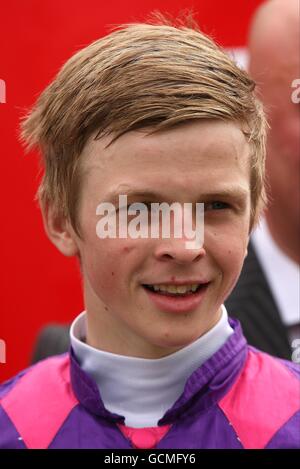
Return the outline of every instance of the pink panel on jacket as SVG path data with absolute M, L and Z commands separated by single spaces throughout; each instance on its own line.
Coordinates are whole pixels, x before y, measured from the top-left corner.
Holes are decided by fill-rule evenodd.
M 72 392 L 70 381 L 70 363 L 69 356 L 60 356 L 48 359 L 36 365 L 23 376 L 9 393 L 2 399 L 1 404 L 7 414 L 12 421 L 27 447 L 31 449 L 43 449 L 47 448 L 72 409 L 77 405 L 78 401 Z
M 167 425 L 158 427 L 132 428 L 118 423 L 119 430 L 120 429 L 124 436 L 130 440 L 134 448 L 139 449 L 149 449 L 154 448 L 170 429 L 172 425 Z
M 219 403 L 220 407 L 233 427 L 243 446 L 247 449 L 263 449 L 275 434 L 294 414 L 300 407 L 300 381 L 281 363 L 267 354 L 254 352 L 250 350 L 243 371 L 231 389 Z

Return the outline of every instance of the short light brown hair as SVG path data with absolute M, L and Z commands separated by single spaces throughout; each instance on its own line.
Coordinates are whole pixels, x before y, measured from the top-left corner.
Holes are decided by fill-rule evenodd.
M 265 203 L 264 165 L 265 159 L 265 117 L 260 103 L 254 95 L 255 84 L 245 71 L 241 70 L 213 40 L 201 32 L 191 14 L 182 19 L 173 20 L 156 13 L 145 23 L 136 23 L 120 25 L 109 34 L 81 50 L 68 60 L 54 80 L 39 97 L 33 109 L 22 121 L 22 137 L 29 149 L 36 146 L 41 149 L 44 174 L 37 195 L 42 204 L 51 204 L 58 213 L 69 219 L 76 232 L 80 237 L 80 226 L 77 217 L 77 205 L 80 198 L 80 156 L 89 137 L 96 132 L 96 139 L 109 134 L 113 136 L 111 143 L 127 131 L 149 127 L 155 128 L 151 133 L 194 119 L 218 119 L 238 122 L 251 145 L 251 212 L 250 229 L 254 226 Z

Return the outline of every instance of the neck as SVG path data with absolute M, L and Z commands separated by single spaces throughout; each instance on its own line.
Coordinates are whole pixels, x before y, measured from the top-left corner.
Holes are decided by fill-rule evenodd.
M 82 369 L 93 378 L 97 385 L 104 404 L 108 411 L 125 416 L 125 425 L 133 427 L 148 427 L 157 426 L 158 421 L 174 404 L 184 391 L 187 380 L 204 363 L 208 360 L 222 347 L 233 332 L 228 320 L 226 309 L 222 306 L 222 314 L 218 322 L 212 329 L 192 343 L 172 354 L 158 359 L 148 359 L 124 356 L 93 348 L 85 342 L 86 332 L 86 313 L 81 314 L 72 324 L 70 333 L 72 346 L 76 357 Z
M 282 212 L 283 211 L 277 208 L 276 204 L 271 205 L 265 214 L 265 216 L 269 230 L 274 240 L 281 250 L 291 259 L 298 264 L 300 264 L 300 252 L 299 233 L 297 228 L 297 224 L 296 220 L 289 221 L 283 222 Z

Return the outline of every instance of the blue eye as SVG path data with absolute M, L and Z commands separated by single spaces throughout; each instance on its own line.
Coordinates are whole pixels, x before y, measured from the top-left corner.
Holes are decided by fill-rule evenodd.
M 144 205 L 150 210 L 151 210 L 151 206 L 152 202 L 143 202 Z
M 128 212 L 131 207 L 134 210 L 140 210 L 138 211 L 146 210 L 150 211 L 151 209 L 151 202 L 134 202 L 130 204 L 129 203 L 126 207 L 125 205 L 121 207 L 118 208 L 118 212 L 120 210 L 126 211 Z
M 138 208 L 139 210 L 143 210 L 148 209 L 146 210 L 151 210 L 151 202 L 139 202 L 131 204 L 134 208 Z M 131 206 L 129 205 L 128 204 L 127 209 Z
M 141 209 L 145 209 L 145 207 L 146 205 L 146 208 L 151 209 L 151 203 L 149 202 L 134 202 L 127 205 L 120 206 L 118 207 L 118 211 L 120 210 L 124 210 L 129 211 L 127 210 L 131 207 L 135 209 L 137 208 Z M 144 205 L 139 205 L 142 204 Z
M 214 201 L 216 202 L 205 203 L 205 210 L 223 210 L 229 208 L 229 204 L 219 201 Z

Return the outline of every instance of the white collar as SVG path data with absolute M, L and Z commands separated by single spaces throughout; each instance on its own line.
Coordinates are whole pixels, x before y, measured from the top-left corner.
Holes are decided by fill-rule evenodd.
M 86 334 L 86 312 L 82 313 L 73 321 L 70 332 L 71 343 L 76 357 L 82 369 L 96 381 L 104 404 L 109 411 L 125 416 L 125 425 L 138 428 L 156 426 L 158 421 L 175 402 L 182 393 L 188 377 L 217 351 L 234 331 L 229 324 L 226 309 L 222 305 L 222 314 L 220 320 L 211 330 L 189 345 L 170 355 L 159 359 L 146 359 L 119 355 L 95 349 L 84 342 Z
M 270 287 L 278 307 L 283 323 L 288 326 L 292 325 L 299 324 L 300 320 L 299 313 L 300 304 L 299 300 L 300 292 L 300 269 L 299 265 L 289 258 L 278 246 L 273 239 L 269 230 L 265 219 L 262 219 L 259 225 L 253 233 L 251 238 L 255 248 L 256 253 L 266 276 Z

